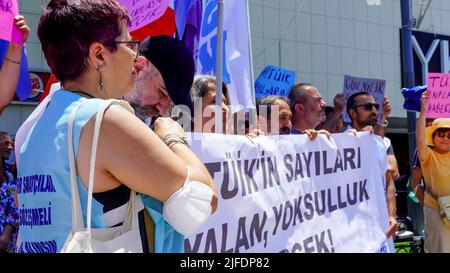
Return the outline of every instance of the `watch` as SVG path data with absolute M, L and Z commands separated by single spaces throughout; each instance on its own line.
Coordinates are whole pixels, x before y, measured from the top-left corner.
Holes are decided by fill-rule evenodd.
M 388 124 L 388 120 L 383 120 L 385 121 L 382 121 L 380 126 L 383 127 L 387 127 L 389 123 Z

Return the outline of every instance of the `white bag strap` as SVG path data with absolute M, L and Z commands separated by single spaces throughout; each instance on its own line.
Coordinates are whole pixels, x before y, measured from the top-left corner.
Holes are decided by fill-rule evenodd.
M 69 118 L 68 129 L 68 148 L 70 167 L 71 192 L 72 210 L 72 230 L 81 230 L 83 227 L 81 208 L 78 189 L 77 184 L 76 171 L 74 151 L 73 144 L 73 127 L 76 113 L 83 103 L 81 103 L 73 109 L 71 113 Z
M 97 147 L 100 130 L 101 124 L 103 119 L 104 113 L 109 106 L 111 105 L 112 101 L 110 100 L 105 100 L 100 107 L 97 113 L 96 118 L 94 129 L 94 133 L 92 143 L 92 147 L 90 160 L 89 183 L 88 189 L 87 212 L 87 229 L 90 235 L 91 229 L 91 223 L 92 205 L 94 177 L 96 158 Z
M 103 119 L 104 113 L 108 107 L 112 104 L 113 100 L 105 100 L 100 107 L 96 116 L 90 161 L 89 181 L 87 207 L 87 217 L 86 224 L 88 233 L 91 234 L 91 227 L 92 205 L 94 177 L 97 147 L 101 124 Z M 74 151 L 73 148 L 73 125 L 76 111 L 78 110 L 81 104 L 73 110 L 69 122 L 69 154 L 71 166 L 72 201 L 72 222 L 73 228 L 82 229 L 83 227 L 81 210 L 77 185 Z M 123 229 L 130 229 L 131 226 L 136 227 L 138 226 L 136 217 L 134 217 L 135 211 L 136 194 L 132 189 L 130 192 L 130 198 L 128 212 L 123 224 Z M 79 198 L 75 198 L 74 195 L 78 197 Z

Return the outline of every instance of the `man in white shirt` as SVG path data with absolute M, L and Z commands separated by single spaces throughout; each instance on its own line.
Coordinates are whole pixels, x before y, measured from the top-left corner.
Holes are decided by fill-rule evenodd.
M 351 120 L 351 127 L 357 131 L 361 131 L 369 129 L 373 131 L 377 125 L 378 117 L 378 112 L 380 105 L 376 103 L 374 98 L 368 92 L 359 92 L 350 96 L 347 101 L 347 112 Z M 395 194 L 396 192 L 394 179 L 393 175 L 394 171 L 394 167 L 388 160 L 388 167 L 386 173 L 386 197 L 389 219 L 389 228 L 385 235 L 388 237 L 394 236 L 396 231 L 398 228 L 398 224 L 396 220 L 396 199 Z M 384 137 L 383 140 L 387 148 L 387 157 L 391 152 L 393 153 L 392 147 L 388 138 Z M 390 104 L 385 103 L 386 108 Z

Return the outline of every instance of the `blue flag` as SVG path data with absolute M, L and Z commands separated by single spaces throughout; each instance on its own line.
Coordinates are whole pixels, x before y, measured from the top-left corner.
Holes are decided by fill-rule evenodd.
M 426 90 L 427 86 L 425 85 L 423 86 L 418 86 L 411 88 L 402 88 L 402 96 L 403 94 L 405 100 L 403 106 L 404 109 L 409 111 L 413 111 L 420 112 L 421 107 L 421 103 L 420 100 L 423 92 Z
M 183 37 L 184 32 L 186 24 L 189 11 L 192 7 L 198 0 L 175 0 L 174 3 L 175 20 L 178 33 L 180 39 L 184 38 Z
M 16 94 L 18 98 L 22 101 L 28 98 L 31 94 L 31 84 L 28 65 L 27 54 L 26 56 L 25 46 L 23 46 L 21 66 L 20 69 L 20 73 L 18 83 L 16 90 Z M 0 64 L 2 64 L 8 49 L 9 42 L 4 40 L 0 40 Z

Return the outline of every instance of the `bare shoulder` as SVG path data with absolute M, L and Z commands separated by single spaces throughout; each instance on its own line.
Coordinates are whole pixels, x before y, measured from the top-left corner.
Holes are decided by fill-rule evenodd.
M 132 134 L 146 133 L 147 134 L 151 132 L 151 129 L 149 128 L 131 112 L 123 107 L 122 106 L 113 104 L 105 112 L 103 122 L 104 124 L 102 130 L 106 128 L 106 132 L 111 131 L 107 129 L 112 129 L 111 133 L 115 133 L 126 132 Z
M 131 112 L 119 105 L 112 105 L 106 110 L 101 128 L 101 133 L 105 142 L 106 146 L 117 150 L 122 148 L 125 149 L 145 150 L 152 149 L 158 146 L 160 140 L 157 136 L 145 123 L 140 120 Z
M 107 122 L 113 124 L 117 123 L 120 125 L 125 120 L 130 120 L 132 123 L 134 119 L 138 121 L 139 121 L 132 112 L 131 112 L 121 105 L 113 104 L 111 106 L 106 109 L 104 116 L 104 122 Z

